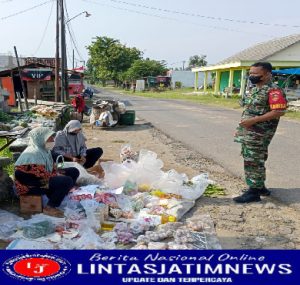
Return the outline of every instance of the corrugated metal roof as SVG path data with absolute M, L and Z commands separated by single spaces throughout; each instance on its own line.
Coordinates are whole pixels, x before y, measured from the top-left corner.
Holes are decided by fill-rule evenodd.
M 269 41 L 257 44 L 238 53 L 218 63 L 219 64 L 224 64 L 241 61 L 258 61 L 263 60 L 280 51 L 285 49 L 290 46 L 300 41 L 300 34 L 294 34 L 296 35 L 292 35 L 280 38 L 273 39 Z

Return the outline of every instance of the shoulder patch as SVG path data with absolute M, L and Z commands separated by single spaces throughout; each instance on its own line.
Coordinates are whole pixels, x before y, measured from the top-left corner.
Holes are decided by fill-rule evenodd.
M 287 107 L 287 102 L 282 90 L 279 88 L 273 88 L 269 90 L 268 95 L 269 99 L 269 103 L 271 110 L 285 110 Z

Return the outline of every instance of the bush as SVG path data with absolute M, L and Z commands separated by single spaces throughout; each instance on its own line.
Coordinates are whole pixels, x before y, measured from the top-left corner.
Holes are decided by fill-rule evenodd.
M 176 81 L 175 84 L 175 88 L 181 89 L 182 87 L 182 82 L 178 81 Z

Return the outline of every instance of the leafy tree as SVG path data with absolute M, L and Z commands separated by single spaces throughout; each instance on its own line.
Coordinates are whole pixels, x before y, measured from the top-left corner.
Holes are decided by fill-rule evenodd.
M 88 68 L 88 73 L 92 76 L 94 81 L 101 80 L 103 83 L 107 80 L 114 80 L 115 84 L 119 85 L 118 84 L 122 79 L 123 73 L 127 71 L 135 60 L 141 59 L 142 53 L 136 47 L 130 48 L 125 45 L 121 44 L 119 40 L 114 39 L 107 37 L 96 37 L 96 40 L 92 44 L 87 47 L 90 56 Z
M 207 64 L 206 55 L 200 55 L 202 56 L 196 55 L 189 57 L 189 64 L 187 69 L 190 70 L 195 67 L 204 66 L 208 65 Z
M 148 59 L 140 59 L 135 61 L 132 65 L 124 74 L 123 79 L 128 80 L 134 80 L 149 76 L 155 76 L 164 74 L 167 70 L 165 62 L 163 60 L 162 62 L 154 60 L 151 60 L 147 58 Z

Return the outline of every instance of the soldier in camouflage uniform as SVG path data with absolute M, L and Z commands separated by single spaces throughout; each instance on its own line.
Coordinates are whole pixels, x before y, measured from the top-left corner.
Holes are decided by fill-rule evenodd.
M 269 196 L 271 192 L 266 188 L 264 183 L 266 178 L 265 162 L 268 157 L 268 147 L 276 131 L 279 121 L 280 116 L 284 115 L 287 104 L 284 92 L 278 86 L 271 82 L 272 65 L 267 62 L 257 62 L 251 66 L 249 77 L 250 82 L 255 85 L 249 94 L 243 98 L 243 103 L 244 109 L 241 121 L 237 129 L 235 137 L 235 141 L 241 143 L 242 147 L 241 153 L 244 159 L 244 168 L 246 184 L 250 187 L 240 196 L 233 198 L 236 203 L 246 203 L 256 201 L 260 201 L 260 195 Z

